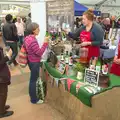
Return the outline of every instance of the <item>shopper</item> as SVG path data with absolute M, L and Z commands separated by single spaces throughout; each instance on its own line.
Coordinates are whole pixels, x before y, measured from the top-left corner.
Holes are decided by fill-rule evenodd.
M 110 18 L 105 18 L 103 21 L 103 23 L 105 27 L 105 32 L 104 39 L 108 40 L 108 36 L 111 26 L 110 22 Z
M 32 22 L 31 17 L 31 13 L 29 13 L 27 18 L 26 21 L 26 27 L 25 36 L 29 35 L 28 31 L 27 30 L 27 26 Z
M 117 28 L 117 24 L 115 20 L 116 20 L 116 17 L 115 16 L 111 16 L 111 22 L 110 20 L 111 26 L 111 28 Z
M 19 40 L 19 46 L 21 49 L 22 43 L 23 45 L 24 33 L 24 26 L 21 18 L 19 17 L 17 17 L 17 22 L 15 24 L 17 28 L 17 32 Z
M 3 50 L 0 46 L 0 118 L 11 116 L 13 113 L 13 111 L 6 111 L 11 107 L 8 105 L 6 105 L 7 94 L 8 90 L 8 85 L 10 85 L 10 80 L 11 78 L 9 69 L 6 63 L 11 57 L 12 54 L 11 51 L 7 52 L 7 55 L 6 53 L 7 56 L 4 56 L 3 51 Z
M 105 29 L 105 27 L 102 21 L 102 18 L 101 17 L 97 17 L 97 22 L 103 29 L 104 31 Z
M 92 56 L 93 57 L 99 57 L 100 53 L 100 47 L 103 42 L 104 34 L 104 32 L 102 28 L 98 23 L 94 22 L 94 16 L 93 11 L 89 10 L 83 13 L 83 22 L 84 26 L 80 28 L 74 33 L 67 32 L 67 30 L 65 30 L 71 38 L 75 39 L 79 37 L 80 37 L 81 44 L 80 45 L 81 48 L 84 47 L 87 49 L 88 49 L 88 55 L 86 56 L 87 58 L 88 63 Z
M 12 23 L 16 23 L 17 22 L 17 18 L 14 18 L 12 22 Z
M 3 41 L 6 47 L 6 41 L 3 35 L 3 27 L 6 22 L 5 18 L 3 18 L 1 25 L 2 38 Z
M 38 43 L 36 37 L 39 33 L 40 29 L 39 31 L 39 25 L 36 23 L 32 23 L 27 26 L 28 33 L 29 31 L 29 36 L 26 37 L 24 43 L 25 41 L 25 45 L 28 55 L 28 63 L 31 73 L 29 87 L 29 93 L 31 101 L 31 103 L 35 104 L 39 103 L 43 103 L 43 101 L 38 99 L 36 93 L 36 83 L 38 78 L 39 78 L 40 62 L 42 56 L 44 52 L 48 45 L 48 41 L 49 37 L 46 37 L 44 41 L 44 43 L 41 48 L 40 48 Z
M 120 17 L 117 22 L 117 28 L 120 28 Z
M 5 20 L 6 18 L 6 23 L 3 27 L 3 35 L 6 41 L 6 45 L 9 46 L 11 47 L 9 48 L 11 48 L 13 53 L 12 56 L 11 60 L 7 63 L 10 65 L 13 63 L 16 67 L 17 63 L 16 60 L 15 60 L 18 53 L 17 45 L 18 37 L 17 33 L 17 29 L 14 23 L 12 23 L 13 18 L 11 14 L 7 14 L 9 15 L 6 15 Z

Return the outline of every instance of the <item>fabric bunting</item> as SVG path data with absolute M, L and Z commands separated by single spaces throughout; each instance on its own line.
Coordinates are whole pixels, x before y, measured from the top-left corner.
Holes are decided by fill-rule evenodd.
M 120 77 L 118 76 L 116 76 L 112 74 L 109 75 L 110 79 L 110 84 L 108 88 L 103 89 L 95 94 L 90 93 L 85 89 L 86 85 L 82 84 L 85 81 L 83 80 L 78 80 L 74 75 L 73 77 L 65 75 L 60 74 L 55 68 L 50 67 L 48 63 L 45 62 L 44 64 L 44 68 L 45 68 L 47 73 L 46 76 L 47 74 L 53 79 L 51 80 L 55 80 L 50 84 L 54 85 L 52 83 L 55 82 L 56 82 L 56 84 L 59 88 L 59 83 L 61 80 L 61 84 L 62 82 L 65 88 L 65 90 L 66 90 L 75 96 L 84 104 L 90 107 L 92 107 L 92 101 L 91 103 L 92 98 L 94 95 L 102 93 L 113 88 L 114 87 L 120 87 Z

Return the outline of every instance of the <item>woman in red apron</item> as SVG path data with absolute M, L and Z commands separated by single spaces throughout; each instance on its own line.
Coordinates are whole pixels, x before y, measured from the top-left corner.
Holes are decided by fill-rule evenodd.
M 117 56 L 115 56 L 111 69 L 110 73 L 111 71 L 111 74 L 116 74 L 114 75 L 120 76 L 120 42 L 119 42 L 118 46 L 118 50 L 117 48 L 118 52 Z
M 89 31 L 85 31 L 85 30 L 81 32 L 80 35 L 81 46 L 80 50 L 81 48 L 80 52 L 81 50 L 80 57 L 80 62 L 83 63 L 88 63 L 92 57 L 99 57 L 100 53 L 100 48 L 97 46 L 92 46 L 91 43 L 92 41 L 91 36 L 91 32 Z
M 104 36 L 104 32 L 102 28 L 98 23 L 94 22 L 94 14 L 92 10 L 87 10 L 89 11 L 84 12 L 82 17 L 83 19 L 83 26 L 81 28 L 77 29 L 75 33 L 67 32 L 67 30 L 64 31 L 68 34 L 68 36 L 76 40 L 76 38 L 77 40 L 79 36 L 80 38 L 80 43 L 81 41 L 80 48 L 80 62 L 83 63 L 88 63 L 92 56 L 93 57 L 99 57 L 100 53 L 100 45 L 102 44 Z
M 93 19 L 94 21 L 94 16 L 93 11 L 89 10 L 83 14 L 83 24 L 85 25 L 85 29 L 80 32 L 80 39 L 81 45 L 80 52 L 81 50 L 80 54 L 81 52 L 80 57 L 80 62 L 84 63 L 88 63 L 92 57 L 99 57 L 100 53 L 100 46 L 94 45 L 92 43 L 95 36 L 94 35 L 94 30 L 92 30 L 94 25 Z M 85 53 L 86 50 L 86 55 Z M 97 28 L 96 29 L 97 31 Z

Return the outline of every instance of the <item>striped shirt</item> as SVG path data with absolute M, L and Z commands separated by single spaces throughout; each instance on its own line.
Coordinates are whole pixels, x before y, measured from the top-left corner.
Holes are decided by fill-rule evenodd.
M 37 41 L 37 40 L 34 35 L 30 35 L 26 37 L 24 41 L 25 41 L 25 45 L 28 55 L 28 61 L 31 62 L 40 62 L 42 56 L 48 45 L 48 43 L 44 43 L 40 49 L 38 42 Z

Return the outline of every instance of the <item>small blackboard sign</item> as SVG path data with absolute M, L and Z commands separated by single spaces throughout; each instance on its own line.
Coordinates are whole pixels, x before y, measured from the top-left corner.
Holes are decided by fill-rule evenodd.
M 94 70 L 88 69 L 86 69 L 85 72 L 84 82 L 91 85 L 98 86 L 99 78 L 99 72 Z

